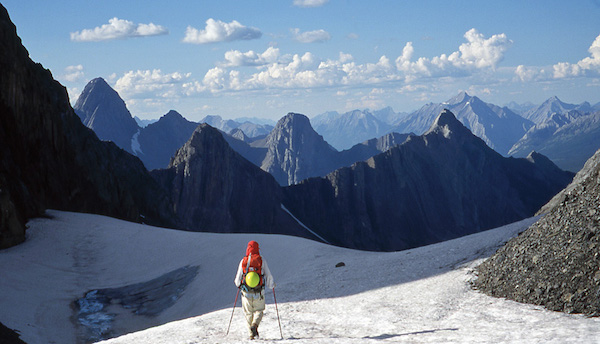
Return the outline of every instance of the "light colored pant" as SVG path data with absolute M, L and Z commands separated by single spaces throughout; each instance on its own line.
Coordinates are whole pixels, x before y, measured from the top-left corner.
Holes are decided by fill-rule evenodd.
M 247 321 L 249 334 L 252 334 L 250 327 L 254 325 L 254 326 L 258 327 L 260 323 L 263 316 L 263 312 L 265 309 L 265 297 L 260 293 L 255 294 L 251 293 L 243 293 L 242 302 L 242 307 Z

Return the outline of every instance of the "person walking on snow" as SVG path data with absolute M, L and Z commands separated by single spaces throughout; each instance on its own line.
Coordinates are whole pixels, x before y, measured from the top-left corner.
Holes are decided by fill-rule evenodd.
M 258 337 L 258 327 L 261 321 L 265 307 L 265 294 L 264 292 L 265 286 L 272 290 L 275 286 L 274 279 L 264 258 L 260 256 L 258 243 L 255 241 L 249 241 L 245 255 L 240 262 L 238 268 L 234 281 L 236 287 L 241 288 L 242 298 L 242 306 L 247 322 L 250 339 L 254 339 Z

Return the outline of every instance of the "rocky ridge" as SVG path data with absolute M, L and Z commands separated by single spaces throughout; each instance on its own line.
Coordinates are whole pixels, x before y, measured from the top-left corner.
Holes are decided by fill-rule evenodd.
M 285 205 L 300 221 L 332 243 L 347 247 L 375 250 L 400 250 L 441 241 L 510 223 L 531 216 L 546 202 L 569 183 L 573 175 L 562 171 L 546 158 L 535 153 L 526 159 L 504 158 L 490 148 L 458 121 L 450 111 L 444 110 L 438 117 L 428 132 L 421 136 L 412 136 L 402 144 L 353 166 L 339 169 L 322 178 L 312 178 L 284 189 L 286 197 Z
M 235 232 L 258 233 L 277 233 L 315 238 L 281 209 L 283 195 L 280 187 L 273 177 L 245 159 L 231 148 L 218 130 L 206 124 L 200 124 L 189 139 L 177 152 L 166 170 L 155 170 L 151 172 L 158 182 L 170 192 L 174 210 L 184 228 L 191 230 L 227 233 Z
M 477 278 L 473 283 L 474 287 L 490 295 L 543 306 L 552 310 L 573 313 L 582 313 L 593 316 L 600 316 L 600 149 L 586 164 L 566 189 L 552 199 L 542 210 L 547 213 L 528 229 L 517 237 L 510 241 L 476 269 Z

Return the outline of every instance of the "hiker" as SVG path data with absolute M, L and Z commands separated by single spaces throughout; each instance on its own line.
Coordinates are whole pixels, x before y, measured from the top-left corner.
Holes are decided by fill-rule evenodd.
M 258 243 L 255 241 L 249 241 L 246 251 L 246 255 L 240 262 L 234 281 L 235 285 L 241 289 L 242 297 L 242 306 L 246 319 L 251 340 L 258 337 L 258 327 L 261 321 L 265 307 L 265 295 L 264 290 L 265 286 L 272 290 L 275 286 L 273 278 L 265 259 L 260 256 Z

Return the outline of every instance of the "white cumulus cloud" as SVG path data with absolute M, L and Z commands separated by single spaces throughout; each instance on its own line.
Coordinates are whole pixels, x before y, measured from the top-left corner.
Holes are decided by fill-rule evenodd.
M 177 97 L 183 93 L 181 90 L 183 84 L 191 77 L 191 73 L 181 73 L 177 72 L 171 73 L 164 73 L 158 68 L 153 70 L 146 70 L 128 71 L 115 82 L 114 88 L 124 99 L 139 98 L 143 99 L 160 98 L 168 98 Z
M 396 66 L 399 71 L 403 72 L 406 80 L 410 81 L 420 77 L 439 77 L 452 76 L 457 77 L 468 76 L 478 70 L 495 69 L 502 60 L 506 51 L 511 47 L 512 41 L 504 34 L 493 35 L 489 39 L 475 29 L 471 29 L 463 35 L 467 41 L 459 46 L 459 50 L 448 54 L 444 54 L 430 58 L 420 57 L 415 61 L 411 61 L 414 54 L 413 42 L 408 42 L 403 49 L 403 54 L 396 59 Z
M 197 29 L 191 26 L 187 27 L 183 42 L 197 44 L 204 44 L 228 41 L 247 40 L 257 39 L 262 36 L 262 32 L 257 28 L 245 26 L 235 20 L 229 23 L 228 23 L 210 18 L 206 22 L 206 27 L 202 30 Z
M 279 48 L 269 47 L 262 53 L 258 53 L 251 50 L 246 52 L 242 52 L 238 50 L 230 50 L 225 53 L 225 61 L 221 65 L 225 67 L 254 66 L 261 66 L 278 62 L 281 58 Z
M 70 33 L 71 41 L 82 42 L 102 41 L 106 40 L 123 39 L 133 37 L 137 37 L 152 36 L 168 34 L 168 31 L 165 27 L 151 23 L 147 24 L 136 24 L 130 21 L 115 17 L 109 20 L 109 23 L 92 29 L 86 29 Z
M 294 0 L 293 3 L 295 6 L 302 7 L 318 7 L 322 6 L 328 2 L 330 0 Z
M 74 65 L 66 67 L 63 74 L 62 79 L 63 79 L 69 82 L 76 82 L 80 80 L 84 77 L 83 67 L 80 63 L 79 65 Z
M 302 43 L 308 43 L 323 42 L 327 41 L 331 39 L 331 35 L 329 33 L 322 29 L 311 31 L 301 32 L 299 28 L 295 28 L 291 30 L 295 40 L 296 40 Z
M 553 66 L 554 72 L 554 78 L 578 77 L 583 76 L 596 76 L 600 75 L 600 35 L 598 35 L 588 50 L 591 56 L 585 58 L 574 64 L 563 62 L 558 63 Z

